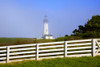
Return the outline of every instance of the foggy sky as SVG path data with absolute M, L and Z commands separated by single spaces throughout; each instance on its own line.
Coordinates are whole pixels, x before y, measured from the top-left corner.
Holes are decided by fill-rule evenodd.
M 34 37 L 38 38 L 42 36 L 43 30 L 43 20 L 45 15 L 49 16 L 48 17 L 49 29 L 50 34 L 52 33 L 54 36 L 55 37 L 63 36 L 67 34 L 70 35 L 74 29 L 78 28 L 78 25 L 84 25 L 87 21 L 89 18 L 90 20 L 93 15 L 100 15 L 100 0 L 8 0 L 0 0 L 0 37 L 19 37 L 36 38 Z

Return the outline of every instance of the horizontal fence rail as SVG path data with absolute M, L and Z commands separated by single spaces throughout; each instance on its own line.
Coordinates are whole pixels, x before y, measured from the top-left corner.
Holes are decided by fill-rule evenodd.
M 19 45 L 3 46 L 0 47 L 0 63 L 7 63 L 15 61 L 30 60 L 38 60 L 50 58 L 66 57 L 74 57 L 89 56 L 95 56 L 100 55 L 100 39 L 86 39 L 84 40 L 77 40 L 67 41 L 55 42 L 45 43 L 29 44 Z

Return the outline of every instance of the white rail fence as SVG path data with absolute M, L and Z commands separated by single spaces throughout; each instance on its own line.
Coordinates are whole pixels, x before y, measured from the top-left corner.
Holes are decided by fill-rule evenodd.
M 100 39 L 87 39 L 85 40 L 76 40 L 68 41 L 56 42 L 44 43 L 32 44 L 16 45 L 8 46 L 4 46 L 0 47 L 0 63 L 6 63 L 15 61 L 30 60 L 38 60 L 47 58 L 51 58 L 64 57 L 74 57 L 89 56 L 95 56 L 100 55 Z

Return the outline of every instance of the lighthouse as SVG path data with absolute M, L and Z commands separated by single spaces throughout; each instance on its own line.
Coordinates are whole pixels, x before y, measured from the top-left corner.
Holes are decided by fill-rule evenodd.
M 43 34 L 42 38 L 45 39 L 53 39 L 53 35 L 49 34 L 48 23 L 47 15 L 46 17 L 45 15 L 43 22 L 44 23 Z

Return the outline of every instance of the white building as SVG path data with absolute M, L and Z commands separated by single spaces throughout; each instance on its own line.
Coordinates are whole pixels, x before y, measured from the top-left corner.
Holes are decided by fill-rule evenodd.
M 44 22 L 44 25 L 43 34 L 42 38 L 45 39 L 53 39 L 53 35 L 49 34 L 48 27 L 48 20 L 46 15 L 43 22 Z

